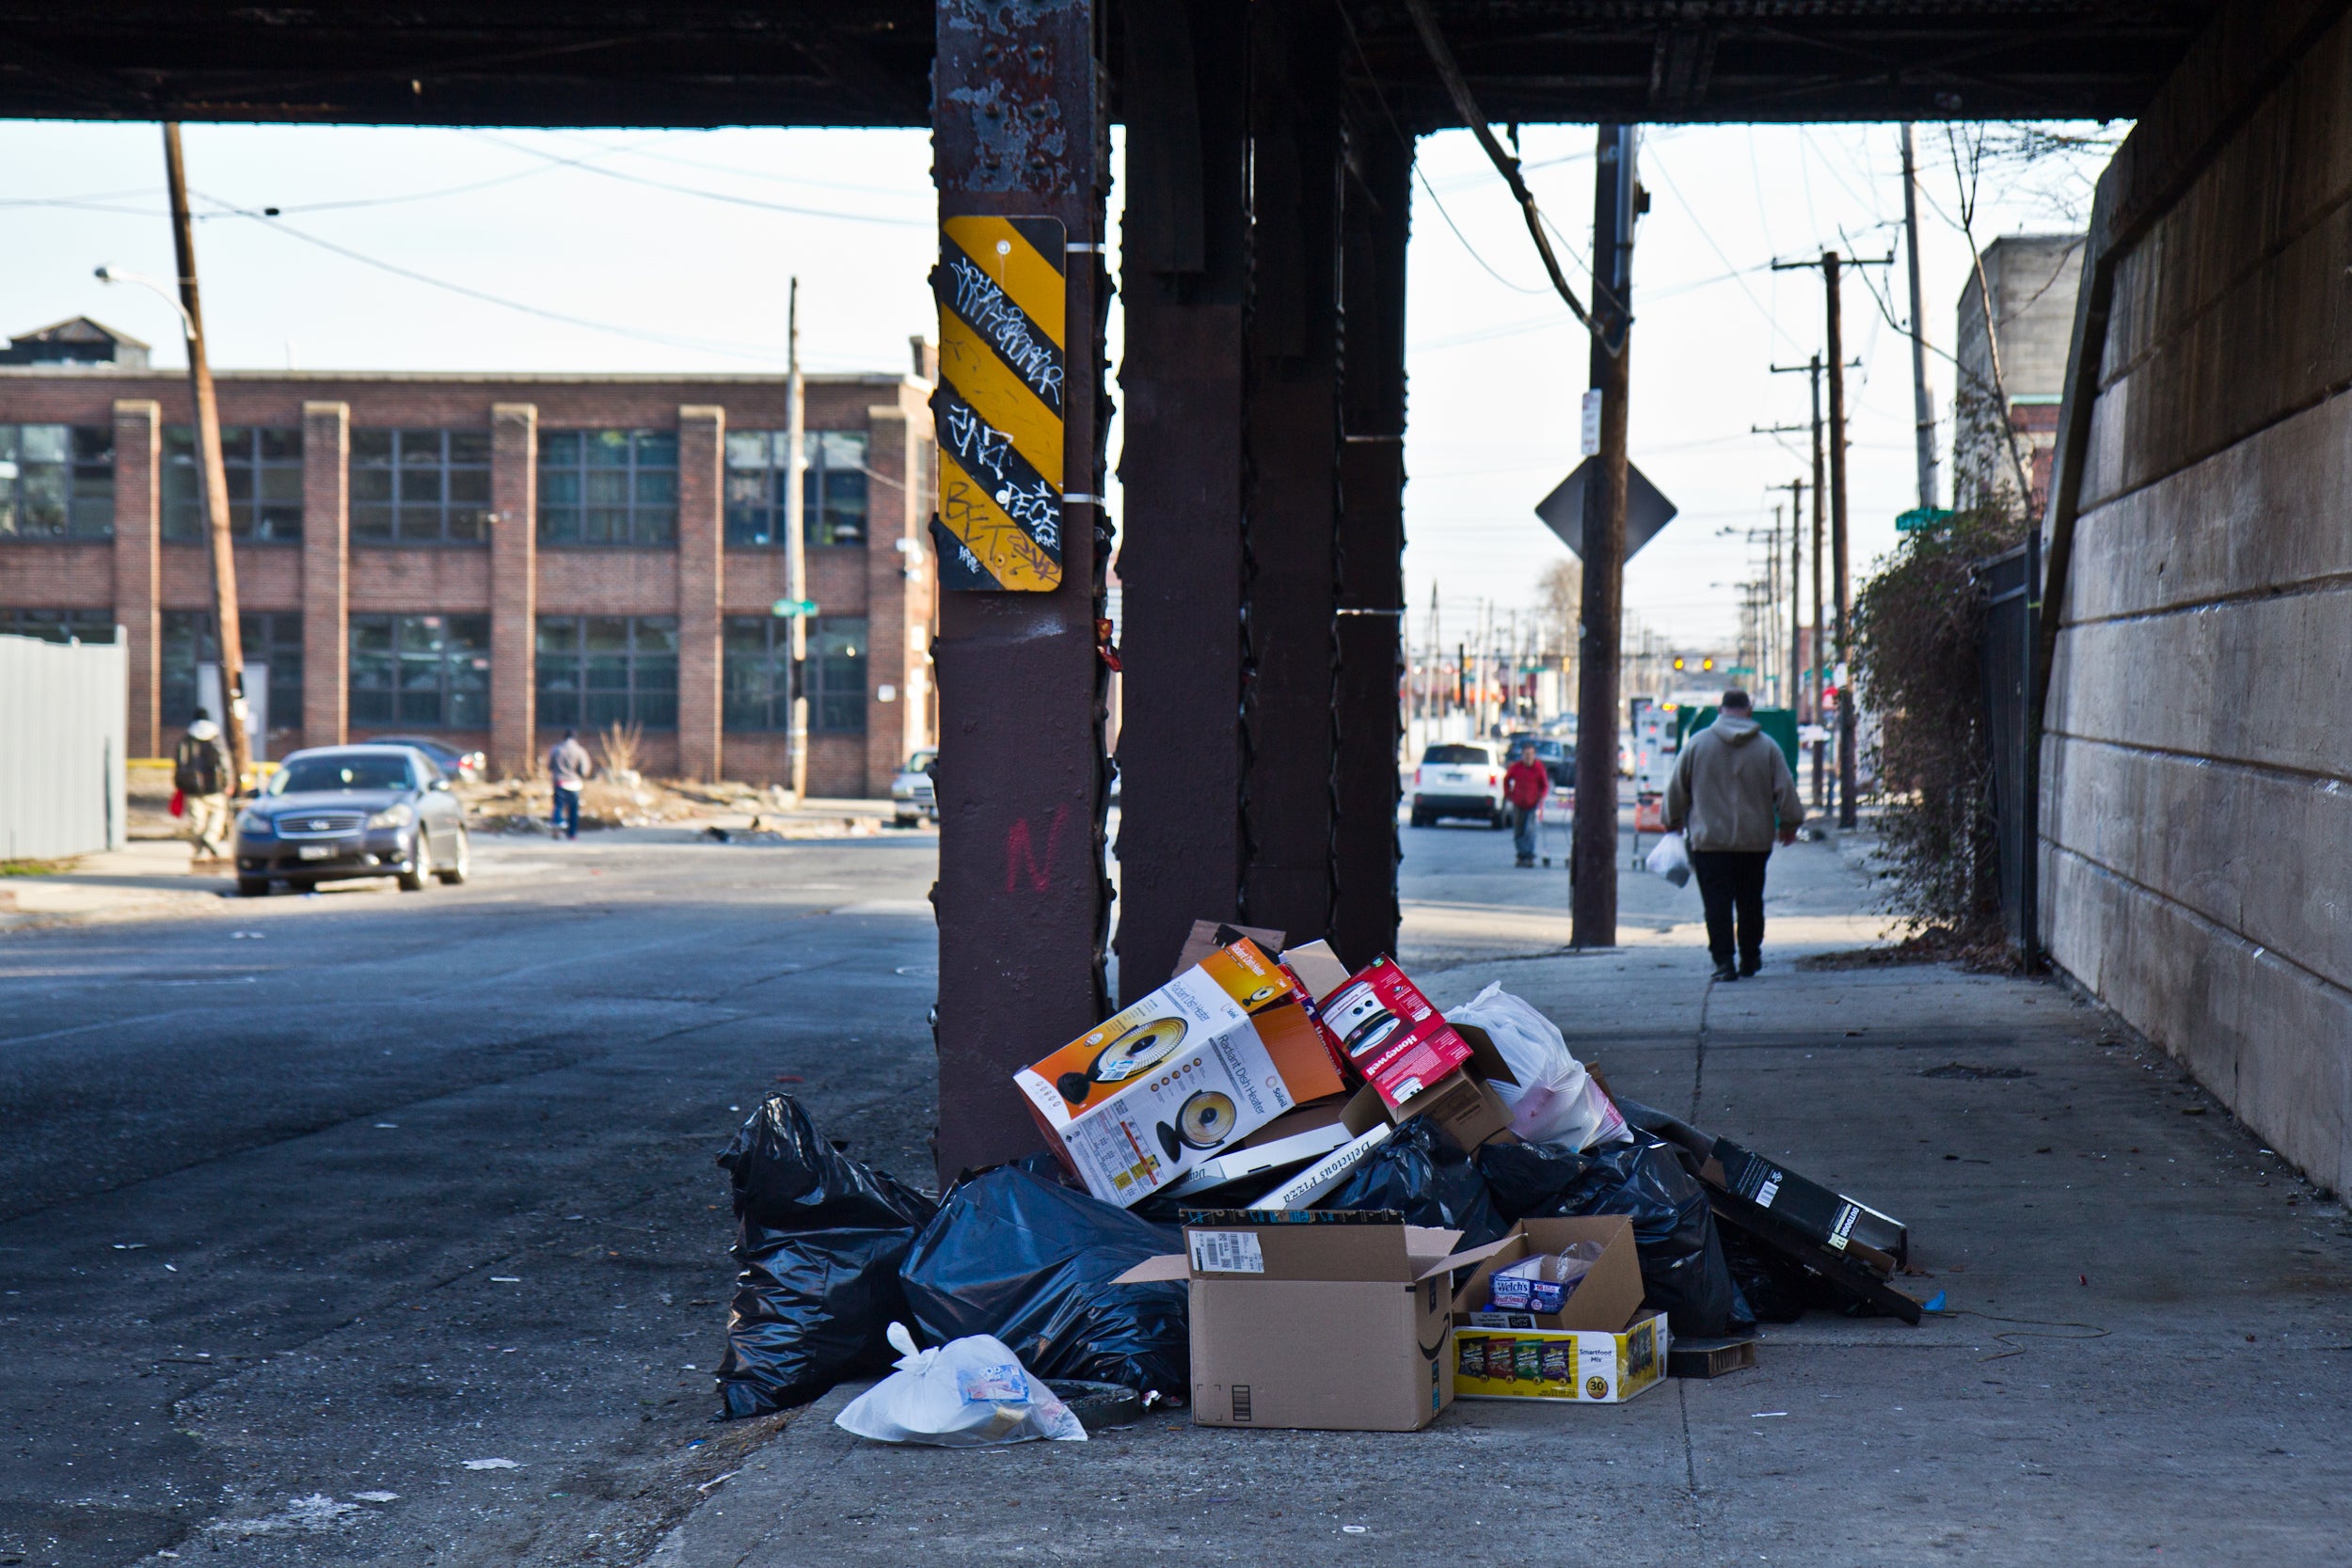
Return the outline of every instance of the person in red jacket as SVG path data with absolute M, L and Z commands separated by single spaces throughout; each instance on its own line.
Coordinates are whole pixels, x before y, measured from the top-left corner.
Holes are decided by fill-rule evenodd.
M 1535 859 L 1537 811 L 1551 788 L 1551 778 L 1545 765 L 1537 758 L 1534 744 L 1522 741 L 1506 771 L 1503 783 L 1505 800 L 1512 810 L 1518 867 L 1533 866 Z

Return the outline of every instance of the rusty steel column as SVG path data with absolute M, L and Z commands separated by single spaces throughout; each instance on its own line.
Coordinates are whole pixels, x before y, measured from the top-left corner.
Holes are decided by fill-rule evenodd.
M 1241 911 L 1247 923 L 1280 929 L 1295 941 L 1328 935 L 1334 902 L 1335 679 L 1337 637 L 1341 329 L 1337 283 L 1343 139 L 1339 90 L 1343 40 L 1327 0 L 1287 0 L 1254 7 L 1250 92 L 1255 223 L 1247 365 L 1247 477 L 1243 562 L 1245 666 L 1242 707 L 1244 866 Z
M 1054 219 L 1065 234 L 1065 256 L 1035 258 L 1041 267 L 1063 266 L 1060 322 L 1036 325 L 1060 336 L 1059 581 L 1048 591 L 1007 592 L 970 586 L 971 571 L 946 572 L 935 659 L 941 705 L 940 871 L 932 896 L 939 923 L 939 1117 L 934 1152 L 941 1178 L 1034 1150 L 1040 1141 L 1009 1075 L 1089 1027 L 1109 1010 L 1103 974 L 1109 892 L 1103 869 L 1106 673 L 1095 636 L 1110 533 L 1100 505 L 1105 414 L 1101 345 L 1108 293 L 1101 250 L 1108 166 L 1100 0 L 937 0 L 933 76 L 934 172 L 941 221 L 976 216 Z M 1028 375 L 1052 356 L 1039 348 L 1003 374 Z M 1023 229 L 1003 242 L 1015 254 L 1032 231 Z M 1032 271 L 1014 293 L 1042 287 Z
M 1125 11 L 1120 87 L 1127 134 L 1122 299 L 1125 332 L 1121 545 L 1123 724 L 1120 734 L 1120 902 L 1117 942 L 1121 998 L 1135 1000 L 1168 979 L 1193 920 L 1241 918 L 1241 746 L 1234 717 L 1241 699 L 1244 361 L 1249 242 L 1248 111 L 1249 0 L 1167 0 Z
M 1356 968 L 1394 948 L 1400 914 L 1397 897 L 1400 704 L 1403 661 L 1403 443 L 1406 417 L 1406 275 L 1413 151 L 1377 110 L 1355 120 L 1343 202 L 1342 280 L 1345 345 L 1342 395 L 1343 435 L 1336 632 L 1339 653 L 1335 700 L 1334 887 L 1330 940 L 1345 962 Z

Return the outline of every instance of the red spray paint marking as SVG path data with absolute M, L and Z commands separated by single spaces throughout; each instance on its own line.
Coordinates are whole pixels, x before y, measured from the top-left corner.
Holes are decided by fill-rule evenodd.
M 1042 893 L 1048 890 L 1053 866 L 1069 812 L 1068 804 L 1057 807 L 1049 828 L 1044 861 L 1041 866 L 1034 853 L 1033 837 L 1028 819 L 1025 817 L 1014 821 L 1008 832 L 1005 892 L 1009 895 L 1016 893 L 1024 868 L 1033 892 Z

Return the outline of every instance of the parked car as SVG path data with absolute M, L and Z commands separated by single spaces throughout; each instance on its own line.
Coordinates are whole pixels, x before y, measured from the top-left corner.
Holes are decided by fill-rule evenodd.
M 483 751 L 462 752 L 443 741 L 424 736 L 392 736 L 373 738 L 369 744 L 408 747 L 423 752 L 432 759 L 442 773 L 454 782 L 478 782 L 483 775 L 486 759 Z
M 906 767 L 894 775 L 891 787 L 895 826 L 912 827 L 926 819 L 937 822 L 938 816 L 934 781 L 937 754 L 936 748 L 926 748 L 914 752 Z
M 1506 763 L 1517 754 L 1518 748 L 1523 743 L 1533 743 L 1538 759 L 1544 764 L 1555 787 L 1573 787 L 1575 780 L 1575 756 L 1573 745 L 1559 739 L 1523 732 L 1509 737 L 1503 745 L 1502 755 Z
M 453 885 L 466 881 L 469 869 L 469 845 L 463 809 L 450 789 L 449 780 L 428 755 L 411 747 L 376 743 L 297 751 L 284 759 L 262 791 L 236 817 L 237 890 L 246 896 L 264 896 L 279 879 L 301 891 L 322 881 L 377 877 L 393 877 L 404 891 L 421 891 L 430 877 Z
M 1409 803 L 1412 826 L 1428 826 L 1446 816 L 1480 818 L 1498 830 L 1510 822 L 1502 787 L 1502 766 L 1486 746 L 1447 743 L 1428 746 L 1414 772 Z

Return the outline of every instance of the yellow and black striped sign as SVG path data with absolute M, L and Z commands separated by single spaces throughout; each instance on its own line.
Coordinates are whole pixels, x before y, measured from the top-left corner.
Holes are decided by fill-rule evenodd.
M 1065 229 L 1057 219 L 1030 217 L 961 216 L 943 221 L 941 262 L 933 277 L 940 319 L 940 385 L 933 401 L 940 462 L 938 511 L 933 525 L 944 588 L 1045 593 L 1061 583 L 1065 425 Z

